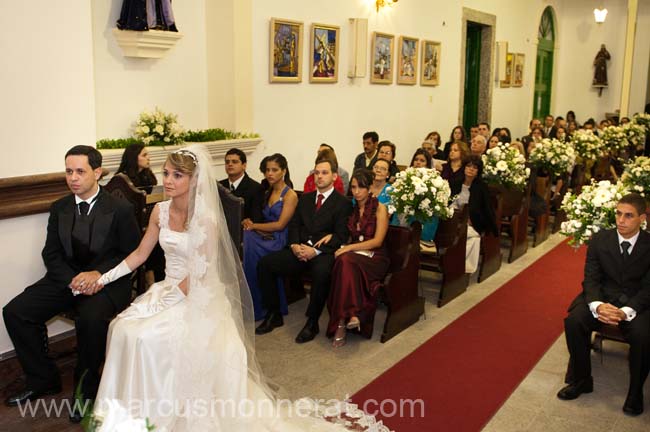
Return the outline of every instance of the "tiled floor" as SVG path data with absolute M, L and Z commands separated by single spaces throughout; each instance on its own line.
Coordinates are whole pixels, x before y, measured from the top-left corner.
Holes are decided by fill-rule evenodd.
M 264 371 L 282 387 L 285 395 L 291 398 L 306 396 L 325 399 L 345 397 L 354 393 L 506 282 L 564 239 L 558 235 L 554 235 L 540 246 L 529 249 L 528 253 L 512 264 L 504 263 L 500 271 L 479 285 L 473 280 L 467 292 L 441 309 L 435 306 L 438 282 L 431 273 L 421 273 L 421 282 L 426 299 L 426 317 L 406 331 L 384 344 L 379 343 L 380 328 L 384 320 L 384 311 L 380 309 L 375 320 L 375 333 L 372 340 L 351 336 L 344 347 L 334 350 L 322 333 L 312 342 L 300 346 L 292 341 L 304 323 L 305 301 L 293 304 L 284 326 L 267 335 L 257 338 L 258 355 Z M 607 431 L 650 432 L 650 405 L 646 404 L 647 412 L 636 418 L 626 417 L 621 410 L 627 390 L 627 346 L 605 340 L 602 366 L 599 355 L 594 354 L 592 361 L 595 384 L 595 391 L 574 401 L 559 401 L 555 395 L 562 386 L 568 355 L 562 335 L 486 426 L 483 431 L 496 432 L 523 431 Z M 327 317 L 324 313 L 320 323 L 321 329 L 325 328 Z M 645 388 L 646 399 L 650 399 L 650 381 Z

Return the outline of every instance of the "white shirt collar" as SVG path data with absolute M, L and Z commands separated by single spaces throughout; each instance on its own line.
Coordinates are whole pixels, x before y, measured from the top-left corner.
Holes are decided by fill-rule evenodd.
M 626 241 L 630 243 L 630 247 L 628 249 L 628 253 L 632 254 L 631 253 L 640 234 L 640 230 L 636 235 L 628 239 L 623 238 L 617 229 L 617 231 L 618 240 L 620 252 L 622 253 L 623 251 L 620 245 L 623 241 Z
M 334 191 L 334 189 L 333 184 L 330 189 L 328 191 L 324 192 L 318 192 L 320 191 L 316 190 L 316 200 L 317 201 L 319 193 L 323 195 L 323 203 Z
M 244 178 L 246 174 L 245 171 L 240 178 L 233 182 L 232 182 L 229 180 L 230 185 L 235 187 L 233 188 L 236 189 L 237 189 L 240 184 Z
M 89 204 L 88 215 L 91 211 L 96 201 L 96 199 L 101 189 L 98 185 L 97 192 L 86 200 L 84 200 L 75 194 L 75 204 L 78 206 L 81 202 L 85 202 Z

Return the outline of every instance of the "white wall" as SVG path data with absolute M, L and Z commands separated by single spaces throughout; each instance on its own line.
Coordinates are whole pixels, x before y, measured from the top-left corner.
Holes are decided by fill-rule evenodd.
M 629 113 L 630 116 L 637 112 L 643 112 L 645 106 L 648 102 L 647 95 L 650 86 L 648 82 L 650 78 L 649 72 L 650 62 L 650 0 L 640 0 L 638 7 L 638 15 L 636 28 L 635 47 L 633 62 L 633 66 Z

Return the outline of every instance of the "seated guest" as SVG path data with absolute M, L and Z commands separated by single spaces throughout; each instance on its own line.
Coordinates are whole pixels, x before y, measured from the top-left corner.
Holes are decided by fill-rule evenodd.
M 527 145 L 526 150 L 528 156 L 531 152 L 534 147 L 535 147 L 537 143 L 541 143 L 542 139 L 546 138 L 545 137 L 542 127 L 534 127 L 531 131 L 531 135 L 530 133 L 531 138 Z
M 583 393 L 591 393 L 593 389 L 590 354 L 592 332 L 607 324 L 618 327 L 629 344 L 629 389 L 622 409 L 627 415 L 637 416 L 643 412 L 643 387 L 650 368 L 650 234 L 642 230 L 641 226 L 646 220 L 646 201 L 639 195 L 634 193 L 621 197 L 616 208 L 616 229 L 603 230 L 594 234 L 589 243 L 584 270 L 583 290 L 570 305 L 564 323 L 565 334 L 570 357 L 565 380 L 567 386 L 558 391 L 557 398 L 564 400 L 576 399 Z
M 264 308 L 268 311 L 265 319 L 256 329 L 256 334 L 265 334 L 283 325 L 277 283 L 278 276 L 299 275 L 304 272 L 310 272 L 312 282 L 308 308 L 306 312 L 307 322 L 296 338 L 296 343 L 303 343 L 313 340 L 319 331 L 318 320 L 327 301 L 331 284 L 331 273 L 334 262 L 334 252 L 348 239 L 347 221 L 352 209 L 349 200 L 333 189 L 333 184 L 337 174 L 337 164 L 332 160 L 318 158 L 314 172 L 317 190 L 309 193 L 303 193 L 300 198 L 294 215 L 289 224 L 288 241 L 289 247 L 269 254 L 261 258 L 258 265 L 258 283 L 262 292 Z M 329 242 L 315 247 L 318 241 L 329 234 L 333 234 Z
M 374 317 L 377 304 L 377 290 L 388 269 L 390 262 L 384 241 L 388 228 L 388 213 L 386 207 L 382 204 L 370 193 L 369 188 L 373 180 L 370 172 L 366 170 L 358 170 L 353 173 L 350 187 L 356 202 L 347 223 L 350 234 L 348 243 L 336 250 L 334 254 L 336 259 L 332 273 L 332 287 L 327 304 L 330 317 L 326 333 L 328 337 L 334 337 L 332 347 L 340 347 L 346 343 L 346 329 L 356 329 L 369 338 L 371 337 Z M 319 242 L 323 244 L 328 243 L 331 235 Z
M 469 156 L 469 150 L 464 142 L 453 143 L 450 149 L 448 161 L 443 167 L 441 174 L 441 176 L 451 184 L 452 183 L 462 180 L 464 173 L 463 169 L 464 163 Z
M 381 204 L 386 205 L 390 202 L 390 197 L 387 192 L 390 188 L 390 184 L 388 183 L 390 163 L 384 159 L 378 159 L 374 164 L 372 168 L 373 177 L 373 181 L 369 188 L 371 194 L 378 199 Z
M 471 155 L 482 156 L 485 152 L 487 148 L 487 140 L 484 136 L 479 134 L 472 138 L 470 150 L 471 150 Z
M 487 141 L 490 135 L 490 127 L 489 123 L 485 122 L 480 122 L 478 126 L 478 133 L 484 137 L 487 144 Z
M 117 173 L 123 173 L 128 176 L 132 183 L 137 187 L 143 190 L 150 195 L 153 187 L 157 184 L 157 180 L 150 168 L 150 161 L 148 151 L 144 144 L 133 144 L 125 148 Z
M 467 233 L 466 261 L 465 268 L 465 273 L 474 273 L 478 267 L 481 237 L 484 233 L 491 233 L 498 237 L 495 214 L 487 185 L 482 179 L 483 163 L 479 156 L 471 155 L 465 164 L 463 180 L 450 184 L 452 196 L 458 195 L 454 203 L 456 208 L 461 208 L 465 205 L 469 205 L 469 213 Z
M 433 168 L 432 158 L 429 152 L 424 148 L 420 148 L 415 151 L 411 160 L 410 167 L 419 168 Z
M 429 133 L 422 144 L 422 148 L 426 149 L 431 153 L 431 157 L 437 159 L 441 160 L 445 160 L 447 158 L 444 154 L 444 145 L 442 141 L 441 137 L 439 133 L 435 131 Z M 427 146 L 425 148 L 425 143 L 429 142 L 433 143 L 431 147 Z
M 479 125 L 477 124 L 470 127 L 469 140 L 471 143 L 472 138 L 479 134 Z
M 541 121 L 538 119 L 531 119 L 529 123 L 529 134 L 521 138 L 521 141 L 525 148 L 527 149 L 531 141 L 533 141 L 532 133 L 533 129 L 537 127 L 541 127 Z
M 241 149 L 233 148 L 226 152 L 225 157 L 225 171 L 229 177 L 220 181 L 221 185 L 227 188 L 236 196 L 244 199 L 244 208 L 243 219 L 249 218 L 254 221 L 258 222 L 262 220 L 261 209 L 261 204 L 258 198 L 262 196 L 261 185 L 256 181 L 250 178 L 246 172 L 247 159 L 245 154 Z
M 360 153 L 355 159 L 354 164 L 354 170 L 361 168 L 370 168 L 373 164 L 377 157 L 377 144 L 379 140 L 378 134 L 375 131 L 365 132 L 362 138 L 363 140 L 363 144 L 364 152 Z
M 565 126 L 558 126 L 555 131 L 555 138 L 562 142 L 566 142 L 570 137 L 567 135 L 567 131 Z
M 131 301 L 132 286 L 129 274 L 99 289 L 93 286 L 101 274 L 111 269 L 129 255 L 139 244 L 140 232 L 132 206 L 128 202 L 116 198 L 99 187 L 98 182 L 102 172 L 102 154 L 93 147 L 79 145 L 70 149 L 65 156 L 66 182 L 72 193 L 54 202 L 50 210 L 46 240 L 42 255 L 46 270 L 45 276 L 9 302 L 3 309 L 4 322 L 15 349 L 16 354 L 26 376 L 25 389 L 5 400 L 5 405 L 14 406 L 61 391 L 61 380 L 55 362 L 48 354 L 46 322 L 58 314 L 74 309 L 78 315 L 75 321 L 76 334 L 78 346 L 73 388 L 76 389 L 84 372 L 85 377 L 81 386 L 82 399 L 94 399 L 98 389 L 101 365 L 104 359 L 108 326 L 113 316 L 125 309 Z M 81 421 L 81 414 L 76 409 L 69 418 L 74 422 Z
M 448 159 L 449 151 L 452 144 L 456 142 L 466 142 L 466 136 L 464 128 L 459 125 L 454 127 L 450 135 L 449 141 L 445 144 L 443 152 L 443 160 Z
M 288 166 L 286 159 L 283 155 L 276 153 L 263 159 L 259 168 L 264 174 L 268 189 L 264 192 L 262 216 L 264 221 L 255 223 L 249 218 L 243 220 L 242 224 L 244 229 L 243 268 L 251 293 L 256 321 L 263 319 L 266 315 L 262 302 L 262 297 L 257 278 L 257 265 L 261 257 L 286 247 L 288 231 L 287 226 L 295 211 L 298 200 L 297 194 L 292 190 Z M 284 316 L 289 312 L 281 278 L 277 283 L 280 302 L 280 311 Z
M 320 149 L 315 160 L 324 159 L 332 160 L 338 164 L 336 156 L 333 150 L 327 146 Z M 312 192 L 316 190 L 316 185 L 314 173 L 313 169 L 308 175 L 305 180 L 303 188 L 303 192 L 306 193 Z M 337 175 L 334 183 L 334 187 L 340 194 L 345 194 L 345 186 L 341 177 Z
M 500 140 L 500 136 L 498 134 L 494 134 L 489 138 L 488 145 L 488 149 L 491 149 L 495 147 L 499 144 Z
M 377 150 L 378 159 L 384 159 L 390 163 L 389 173 L 389 177 L 388 182 L 390 183 L 394 182 L 396 174 L 400 171 L 395 160 L 396 154 L 396 145 L 389 141 L 381 141 L 378 146 L 378 152 Z
M 498 133 L 500 140 L 500 142 L 505 143 L 510 143 L 512 140 L 512 136 L 510 131 L 508 127 L 503 127 L 499 129 L 499 133 Z
M 568 136 L 572 137 L 574 133 L 577 129 L 578 131 L 578 125 L 575 121 L 571 121 L 567 123 L 567 132 Z

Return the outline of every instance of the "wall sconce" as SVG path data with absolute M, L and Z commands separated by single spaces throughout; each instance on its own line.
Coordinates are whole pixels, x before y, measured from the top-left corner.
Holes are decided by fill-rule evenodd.
M 388 6 L 392 6 L 395 2 L 396 4 L 398 0 L 376 0 L 376 7 L 377 13 L 383 7 Z
M 601 9 L 594 9 L 593 14 L 594 12 L 594 18 L 596 23 L 600 24 L 604 22 L 605 22 L 608 11 L 605 7 Z

